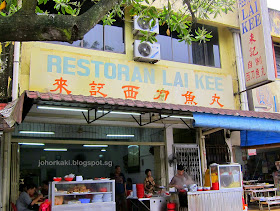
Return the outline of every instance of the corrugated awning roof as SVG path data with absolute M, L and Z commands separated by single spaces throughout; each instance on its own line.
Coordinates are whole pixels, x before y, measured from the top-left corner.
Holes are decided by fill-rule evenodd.
M 157 112 L 162 114 L 173 115 L 185 115 L 196 114 L 211 114 L 217 116 L 221 115 L 231 117 L 243 117 L 264 119 L 273 120 L 280 120 L 280 114 L 278 113 L 259 112 L 249 111 L 234 110 L 228 109 L 222 109 L 185 105 L 181 105 L 162 103 L 141 101 L 137 100 L 123 99 L 107 98 L 90 96 L 74 95 L 57 94 L 49 93 L 44 93 L 32 91 L 25 91 L 21 96 L 17 103 L 15 107 L 15 111 L 13 115 L 13 119 L 20 124 L 23 120 L 29 111 L 33 104 L 41 104 L 54 105 L 91 108 L 100 108 L 124 111 L 151 112 Z M 214 124 L 210 124 L 212 128 L 219 127 Z M 0 131 L 1 129 L 1 121 L 3 121 L 0 116 Z M 245 130 L 247 128 L 242 128 Z
M 237 110 L 212 108 L 196 106 L 170 104 L 153 102 L 141 101 L 137 100 L 123 99 L 107 98 L 90 96 L 74 95 L 57 94 L 49 93 L 43 93 L 31 91 L 25 91 L 27 98 L 32 99 L 36 101 L 51 101 L 61 103 L 65 102 L 68 103 L 89 104 L 93 106 L 103 105 L 112 106 L 116 107 L 120 109 L 123 108 L 127 109 L 131 108 L 133 110 L 141 110 L 141 109 L 149 111 L 160 110 L 167 113 L 172 112 L 181 113 L 188 112 L 195 113 L 193 112 L 203 113 L 224 115 L 233 116 L 250 117 L 280 120 L 280 114 L 278 113 L 258 112 Z

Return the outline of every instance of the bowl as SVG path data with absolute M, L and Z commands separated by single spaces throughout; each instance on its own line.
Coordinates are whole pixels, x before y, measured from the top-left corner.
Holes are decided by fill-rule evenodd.
M 107 192 L 107 188 L 105 186 L 104 188 L 100 188 L 99 191 L 100 192 Z
M 60 177 L 53 177 L 53 181 L 54 181 L 58 182 L 62 180 L 62 178 Z
M 70 177 L 64 177 L 64 180 L 67 181 L 72 181 L 74 179 Z
M 208 191 L 211 190 L 211 187 L 204 187 L 203 189 L 204 191 Z
M 86 198 L 82 198 L 84 199 L 80 199 L 78 200 L 82 203 L 90 203 L 90 200 L 92 199 Z
M 167 203 L 167 209 L 175 209 L 176 207 L 176 203 Z

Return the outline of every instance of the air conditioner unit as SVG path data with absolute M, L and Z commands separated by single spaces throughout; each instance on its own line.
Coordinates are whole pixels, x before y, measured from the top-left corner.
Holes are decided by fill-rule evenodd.
M 155 63 L 159 61 L 160 59 L 160 45 L 159 43 L 155 43 L 153 44 L 149 42 L 142 42 L 142 44 L 140 40 L 135 40 L 134 43 L 134 61 L 146 62 Z
M 139 18 L 139 16 L 135 16 L 134 19 L 134 27 L 133 34 L 135 35 L 140 32 L 141 34 L 141 31 L 145 31 L 153 33 L 159 34 L 159 24 L 157 19 L 156 18 L 156 23 L 154 27 L 150 28 L 152 21 L 153 20 L 148 21 L 142 18 Z

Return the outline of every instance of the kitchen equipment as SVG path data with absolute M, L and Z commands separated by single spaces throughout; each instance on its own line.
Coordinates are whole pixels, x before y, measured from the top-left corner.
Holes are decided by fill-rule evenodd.
M 217 182 L 213 183 L 212 184 L 212 190 L 219 190 L 219 183 Z
M 144 184 L 140 183 L 141 184 L 136 184 L 137 193 L 137 197 L 140 198 L 144 198 Z
M 84 199 L 80 199 L 78 200 L 82 203 L 90 203 L 90 199 L 88 198 L 82 198 Z
M 206 191 L 210 191 L 211 189 L 211 187 L 203 187 L 203 190 Z
M 136 198 L 137 196 L 137 191 L 136 184 L 134 184 L 132 185 L 133 193 L 133 197 Z
M 170 210 L 175 210 L 176 208 L 176 203 L 167 203 L 167 210 L 172 211 Z
M 63 179 L 60 177 L 53 177 L 53 180 L 57 182 L 61 181 Z
M 104 193 L 103 197 L 103 201 L 106 202 L 111 202 L 112 200 L 112 193 Z
M 190 184 L 188 187 L 189 191 L 192 192 L 196 192 L 197 190 L 197 184 Z
M 197 191 L 203 191 L 203 187 L 199 186 L 197 187 Z
M 81 176 L 76 176 L 76 181 L 83 181 L 83 177 Z
M 67 181 L 72 181 L 74 179 L 70 177 L 64 177 L 64 180 Z

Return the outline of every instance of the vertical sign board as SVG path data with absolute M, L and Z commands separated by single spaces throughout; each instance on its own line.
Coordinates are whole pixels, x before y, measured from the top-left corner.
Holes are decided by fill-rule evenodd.
M 239 14 L 242 46 L 244 65 L 246 84 L 247 89 L 251 89 L 257 87 L 275 80 L 275 70 L 274 66 L 272 45 L 271 34 L 267 4 L 267 0 L 239 0 Z

